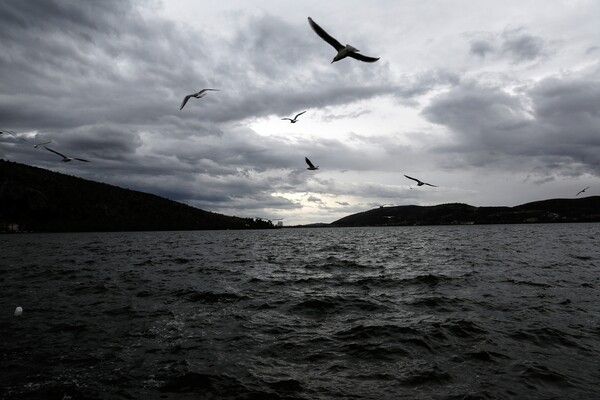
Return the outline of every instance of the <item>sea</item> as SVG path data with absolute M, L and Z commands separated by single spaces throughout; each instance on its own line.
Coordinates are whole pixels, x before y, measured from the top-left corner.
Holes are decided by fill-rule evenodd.
M 0 236 L 0 399 L 417 399 L 600 399 L 600 223 L 558 224 L 381 227 L 361 228 L 292 228 L 246 231 L 212 231 L 10 234 Z M 23 315 L 14 316 L 16 306 L 23 308 Z

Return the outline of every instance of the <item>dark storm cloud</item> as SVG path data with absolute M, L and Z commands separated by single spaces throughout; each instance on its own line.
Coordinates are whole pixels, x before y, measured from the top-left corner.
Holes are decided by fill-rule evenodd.
M 402 76 L 402 85 L 396 89 L 395 94 L 397 99 L 406 104 L 416 104 L 415 100 L 420 96 L 422 96 L 442 87 L 451 87 L 460 83 L 461 79 L 460 75 L 453 71 L 440 68 L 422 71 L 408 75 Z
M 225 203 L 231 208 L 234 203 L 239 210 L 255 210 L 259 202 L 263 207 L 276 206 L 283 209 L 298 208 L 298 204 L 282 198 L 276 199 L 271 194 L 275 192 L 314 192 L 315 187 L 325 192 L 330 189 L 343 190 L 330 180 L 320 178 L 306 169 L 303 156 L 309 155 L 327 171 L 336 171 L 354 159 L 359 168 L 368 169 L 368 160 L 364 160 L 364 152 L 350 148 L 341 142 L 329 139 L 291 140 L 275 137 L 262 137 L 246 128 L 235 131 L 230 131 L 222 137 L 199 137 L 193 142 L 184 142 L 188 151 L 174 153 L 167 149 L 157 150 L 156 154 L 143 156 L 138 169 L 132 167 L 127 175 L 114 177 L 112 181 L 121 186 L 154 193 L 171 199 L 183 201 L 210 209 L 215 209 Z M 84 171 L 91 177 L 98 180 L 99 171 Z M 118 166 L 105 166 L 104 171 L 113 168 L 117 171 Z
M 522 87 L 517 93 L 510 93 L 498 87 L 489 87 L 473 82 L 464 84 L 436 97 L 423 111 L 423 115 L 430 121 L 447 127 L 452 134 L 450 144 L 438 147 L 438 151 L 456 162 L 455 168 L 467 165 L 482 166 L 502 165 L 507 168 L 516 168 L 515 163 L 532 165 L 539 170 L 550 171 L 561 174 L 588 173 L 600 174 L 600 82 L 595 71 L 587 74 L 560 76 L 545 79 L 528 87 Z M 463 155 L 456 158 L 451 155 L 454 151 Z
M 312 195 L 310 195 L 307 199 L 308 202 L 318 203 L 319 204 L 323 204 L 323 202 L 319 197 Z
M 429 121 L 449 127 L 454 133 L 462 138 L 467 142 L 482 143 L 494 145 L 507 140 L 527 122 L 524 106 L 521 98 L 510 94 L 497 87 L 485 87 L 473 81 L 454 88 L 446 93 L 439 95 L 424 109 L 423 114 Z
M 0 4 L 0 14 L 16 22 L 0 25 L 0 33 L 5 49 L 0 56 L 0 71 L 5 78 L 0 84 L 5 97 L 0 98 L 0 122 L 16 129 L 68 129 L 105 122 L 160 127 L 185 131 L 187 125 L 199 120 L 216 123 L 231 122 L 272 115 L 288 115 L 302 109 L 346 104 L 383 95 L 393 95 L 408 98 L 425 93 L 432 88 L 431 81 L 448 79 L 439 75 L 410 77 L 399 84 L 393 81 L 385 60 L 372 65 L 350 61 L 333 65 L 322 54 L 333 50 L 312 32 L 303 18 L 298 24 L 291 25 L 274 16 L 237 16 L 236 33 L 232 38 L 215 36 L 158 19 L 138 10 L 149 3 L 122 2 L 82 2 L 10 1 Z M 181 113 L 178 108 L 183 96 L 204 87 L 221 88 L 200 100 L 193 99 Z
M 547 46 L 543 39 L 537 36 L 527 33 L 523 27 L 503 32 L 502 37 L 503 42 L 501 46 L 501 51 L 506 54 L 516 63 L 536 60 L 546 55 L 547 51 Z
M 542 38 L 528 32 L 525 27 L 520 27 L 516 28 L 507 28 L 502 33 L 481 32 L 468 35 L 471 38 L 469 42 L 469 52 L 472 54 L 482 58 L 492 57 L 501 58 L 506 58 L 515 64 L 536 61 L 544 58 L 551 54 L 552 48 L 550 44 Z
M 143 18 L 129 2 L 58 2 L 33 1 L 29 2 L 2 2 L 0 12 L 18 16 L 26 25 L 1 26 L 0 35 L 7 48 L 0 56 L 0 70 L 3 76 L 11 77 L 2 81 L 2 92 L 8 96 L 0 104 L 0 119 L 23 129 L 44 128 L 72 128 L 107 121 L 132 124 L 146 124 L 175 113 L 183 95 L 189 90 L 184 83 L 195 72 L 184 63 L 186 52 L 192 52 L 197 60 L 203 61 L 202 44 L 168 22 Z
M 594 79 L 580 77 L 551 78 L 542 81 L 532 89 L 529 93 L 535 106 L 535 114 L 541 125 L 546 128 L 544 132 L 548 141 L 547 146 L 552 149 L 555 154 L 569 157 L 595 171 L 596 175 L 600 173 L 600 80 L 597 75 Z
M 222 134 L 217 125 L 204 129 L 193 129 L 199 121 L 216 124 L 272 115 L 286 116 L 298 110 L 346 104 L 383 95 L 410 97 L 425 91 L 422 77 L 400 86 L 391 79 L 388 64 L 365 65 L 353 61 L 332 66 L 322 53 L 331 50 L 312 32 L 304 20 L 292 26 L 273 16 L 238 16 L 237 31 L 233 38 L 212 36 L 148 16 L 139 12 L 137 2 L 80 2 L 10 1 L 0 4 L 0 12 L 15 23 L 0 25 L 0 36 L 6 49 L 0 56 L 0 71 L 5 78 L 0 84 L 4 96 L 0 98 L 0 120 L 5 125 L 20 130 L 60 129 L 66 130 L 107 123 L 130 124 L 130 130 L 162 130 L 174 135 Z M 183 111 L 178 110 L 182 97 L 203 87 L 221 88 L 200 100 L 193 99 Z
M 470 52 L 483 58 L 484 58 L 489 54 L 495 52 L 495 47 L 492 41 L 488 39 L 475 39 L 470 41 Z

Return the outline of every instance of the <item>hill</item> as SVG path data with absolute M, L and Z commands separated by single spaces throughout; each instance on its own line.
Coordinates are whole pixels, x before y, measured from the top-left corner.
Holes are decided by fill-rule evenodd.
M 36 231 L 55 232 L 78 231 L 125 231 L 231 229 L 269 228 L 274 226 L 269 222 L 227 216 L 202 210 L 154 195 L 70 176 L 22 164 L 0 160 L 0 231 Z
M 600 195 L 575 199 L 553 199 L 533 202 L 513 207 L 477 207 L 460 203 L 445 204 L 432 206 L 420 206 L 412 205 L 388 207 L 382 207 L 344 217 L 330 224 L 332 226 L 383 226 L 406 225 L 438 225 L 461 224 L 480 224 L 554 222 L 600 222 Z

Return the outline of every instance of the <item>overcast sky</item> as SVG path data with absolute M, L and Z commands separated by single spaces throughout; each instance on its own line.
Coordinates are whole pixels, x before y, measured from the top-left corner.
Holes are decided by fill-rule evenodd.
M 428 205 L 457 202 L 478 206 L 513 205 L 550 198 L 572 198 L 584 187 L 591 186 L 584 195 L 600 195 L 600 1 L 457 0 L 299 1 L 157 1 L 5 0 L 0 3 L 0 129 L 17 133 L 0 135 L 0 158 L 158 195 L 210 211 L 245 217 L 283 218 L 286 225 L 330 221 L 381 205 Z M 306 20 L 309 16 L 343 44 L 349 43 L 368 56 L 381 57 L 377 63 L 365 63 L 349 58 L 331 64 L 336 51 L 313 32 Z M 91 163 L 61 162 L 59 156 L 32 145 L 51 139 L 49 147 L 69 156 L 89 159 Z M 178 109 L 184 96 L 204 88 L 218 88 L 201 99 L 191 99 L 182 111 Z M 404 174 L 438 185 L 416 187 Z M 321 168 L 315 172 L 306 170 L 305 155 Z M 295 124 L 280 120 L 306 110 Z

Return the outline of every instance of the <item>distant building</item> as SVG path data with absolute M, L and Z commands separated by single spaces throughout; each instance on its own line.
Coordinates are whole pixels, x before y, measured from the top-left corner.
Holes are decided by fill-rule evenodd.
M 19 224 L 12 222 L 2 222 L 1 227 L 2 225 L 2 232 L 20 232 L 20 229 Z

